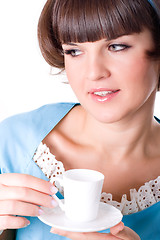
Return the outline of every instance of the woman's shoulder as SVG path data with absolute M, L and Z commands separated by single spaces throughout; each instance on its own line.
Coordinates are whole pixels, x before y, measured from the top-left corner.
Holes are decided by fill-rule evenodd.
M 48 104 L 34 110 L 12 116 L 4 120 L 0 124 L 0 139 L 1 151 L 3 150 L 10 149 L 10 152 L 17 149 L 21 148 L 25 152 L 32 154 L 32 150 L 33 152 L 37 146 L 42 140 L 52 129 L 67 113 L 71 109 L 75 106 L 75 103 L 56 103 L 52 104 Z
M 52 121 L 56 123 L 56 121 L 60 120 L 68 111 L 76 105 L 76 103 L 72 103 L 62 102 L 61 103 L 57 103 L 49 104 L 45 105 L 31 111 L 18 114 L 12 116 L 7 118 L 0 123 L 0 134 L 4 133 L 11 133 L 11 129 L 13 132 L 16 131 L 21 130 L 22 127 L 24 130 L 32 126 L 33 127 L 34 126 L 39 128 L 43 123 L 47 125 L 49 123 L 47 122 L 52 122 Z

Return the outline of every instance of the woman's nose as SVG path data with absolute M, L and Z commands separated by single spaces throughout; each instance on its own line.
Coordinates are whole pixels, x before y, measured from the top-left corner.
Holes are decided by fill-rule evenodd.
M 107 65 L 107 61 L 106 59 L 102 57 L 94 56 L 93 55 L 87 59 L 86 64 L 86 78 L 89 80 L 95 81 L 98 80 L 107 79 L 111 74 L 111 73 L 108 66 Z

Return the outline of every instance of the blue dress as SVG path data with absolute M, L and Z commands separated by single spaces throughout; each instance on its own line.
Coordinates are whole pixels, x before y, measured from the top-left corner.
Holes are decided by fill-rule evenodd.
M 41 142 L 45 137 L 58 123 L 76 104 L 74 103 L 59 103 L 53 104 L 46 105 L 40 108 L 30 112 L 16 115 L 5 120 L 0 123 L 0 168 L 1 174 L 6 173 L 22 173 L 29 174 L 48 181 L 48 180 L 41 170 L 35 163 L 32 158 L 37 148 Z M 132 229 L 137 232 L 141 239 L 146 240 L 160 240 L 160 202 L 159 202 L 146 209 L 136 213 L 129 215 L 124 216 L 123 219 L 124 224 Z M 17 230 L 16 235 L 16 240 L 45 240 L 43 239 L 52 240 L 64 240 L 69 239 L 55 234 L 51 234 L 50 231 L 51 227 L 43 223 L 36 217 L 26 217 L 30 220 L 30 224 L 28 227 Z M 102 232 L 108 232 L 108 230 Z

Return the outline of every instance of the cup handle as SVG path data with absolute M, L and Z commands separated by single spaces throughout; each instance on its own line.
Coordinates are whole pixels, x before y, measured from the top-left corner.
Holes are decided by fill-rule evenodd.
M 65 211 L 65 204 L 61 201 L 63 200 L 59 199 L 55 194 L 51 196 L 56 200 L 59 205 L 60 208 L 64 211 Z M 55 176 L 54 181 L 58 181 L 62 187 L 63 185 L 63 179 L 56 177 Z
M 65 206 L 61 199 L 59 199 L 56 195 L 52 195 L 52 196 L 58 203 L 60 208 L 64 211 L 65 211 Z

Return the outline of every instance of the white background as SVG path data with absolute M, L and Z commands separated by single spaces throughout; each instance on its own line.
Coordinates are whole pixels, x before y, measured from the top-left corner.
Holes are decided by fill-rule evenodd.
M 62 81 L 65 77 L 65 75 L 61 76 L 56 76 L 50 75 L 50 68 L 41 55 L 38 45 L 37 36 L 37 25 L 39 16 L 43 6 L 46 1 L 44 0 L 1 0 L 0 3 L 0 121 L 9 116 L 18 113 L 34 109 L 44 104 L 53 102 L 66 101 L 78 101 L 72 91 L 69 85 L 63 84 Z M 160 93 L 157 94 L 155 109 L 155 115 L 160 117 L 160 107 L 158 106 L 160 102 Z

